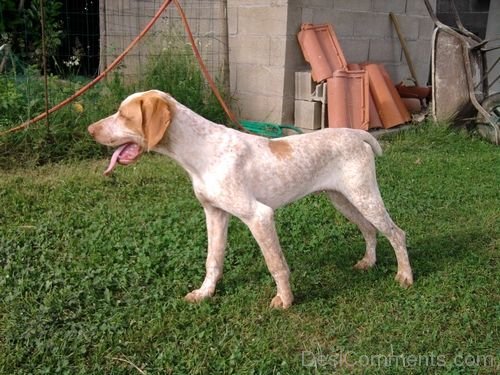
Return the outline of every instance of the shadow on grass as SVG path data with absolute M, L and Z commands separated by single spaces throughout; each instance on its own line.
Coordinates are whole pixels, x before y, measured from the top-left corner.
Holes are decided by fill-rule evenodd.
M 319 254 L 315 257 L 309 257 L 301 259 L 296 258 L 292 260 L 295 265 L 292 275 L 295 293 L 295 304 L 307 303 L 320 299 L 333 299 L 340 296 L 348 296 L 353 293 L 361 293 L 375 290 L 379 292 L 386 288 L 399 287 L 394 280 L 397 269 L 396 259 L 394 253 L 387 240 L 380 238 L 377 254 L 377 264 L 372 269 L 365 271 L 356 270 L 352 266 L 362 257 L 362 251 L 339 251 L 332 255 L 330 251 L 324 250 L 330 254 Z M 466 272 L 467 268 L 482 267 L 495 255 L 488 247 L 494 239 L 494 234 L 486 230 L 473 232 L 457 232 L 435 236 L 424 237 L 411 244 L 408 250 L 415 278 L 412 289 L 418 289 L 421 285 L 428 284 L 427 280 L 434 274 L 442 272 L 447 269 L 453 269 L 459 272 Z M 451 277 L 444 282 L 454 283 Z M 356 247 L 361 244 L 356 242 Z

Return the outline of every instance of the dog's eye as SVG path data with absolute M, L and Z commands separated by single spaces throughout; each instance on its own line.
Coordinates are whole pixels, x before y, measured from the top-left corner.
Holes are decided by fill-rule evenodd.
M 118 111 L 118 116 L 124 119 L 125 120 L 130 120 L 131 118 L 125 113 L 121 110 Z

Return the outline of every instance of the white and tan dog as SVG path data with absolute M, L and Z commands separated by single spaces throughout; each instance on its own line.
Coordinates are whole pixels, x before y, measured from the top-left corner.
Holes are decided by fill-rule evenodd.
M 195 194 L 205 210 L 208 235 L 208 252 L 205 278 L 201 287 L 187 294 L 185 300 L 196 302 L 212 296 L 222 274 L 229 216 L 233 215 L 241 219 L 249 228 L 260 247 L 269 270 L 277 285 L 277 293 L 270 305 L 276 308 L 287 308 L 292 304 L 293 296 L 289 281 L 290 272 L 280 246 L 274 223 L 274 209 L 314 192 L 325 192 L 338 210 L 359 227 L 366 242 L 366 254 L 354 267 L 368 270 L 376 261 L 376 236 L 377 230 L 387 237 L 395 251 L 398 267 L 396 279 L 404 287 L 412 285 L 413 279 L 405 242 L 405 233 L 393 223 L 384 206 L 376 180 L 374 156 L 382 153 L 377 141 L 366 131 L 347 129 L 326 129 L 303 135 L 296 135 L 274 140 L 237 131 L 207 120 L 160 91 L 152 90 L 131 95 L 121 103 L 118 112 L 90 126 L 88 131 L 98 143 L 117 148 L 105 173 L 111 173 L 116 164 L 131 164 L 145 151 L 154 151 L 171 157 L 185 169 L 191 178 Z

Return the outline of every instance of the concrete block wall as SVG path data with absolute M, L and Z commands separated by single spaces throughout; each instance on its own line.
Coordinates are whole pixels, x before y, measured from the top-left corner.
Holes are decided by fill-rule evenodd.
M 227 5 L 229 56 L 230 68 L 230 88 L 234 99 L 233 106 L 240 118 L 278 123 L 282 121 L 284 91 L 288 88 L 284 78 L 285 57 L 287 38 L 286 32 L 287 24 L 288 1 L 284 0 L 267 1 L 259 0 L 228 0 Z
M 492 1 L 490 4 L 490 8 L 488 17 L 488 21 L 486 34 L 486 38 L 489 40 L 500 37 L 500 24 L 498 21 L 500 18 L 500 2 Z M 490 52 L 487 56 L 487 62 L 489 67 L 492 67 L 495 62 L 500 56 L 500 49 L 498 49 Z M 490 83 L 497 77 L 500 76 L 500 66 L 497 64 L 490 73 L 489 77 Z M 490 95 L 500 92 L 500 79 L 490 87 L 489 92 Z
M 462 22 L 467 29 L 482 38 L 485 38 L 486 32 L 486 27 L 488 19 L 488 12 L 491 4 L 498 3 L 498 0 L 454 0 Z M 450 0 L 437 0 L 437 8 L 436 10 L 438 18 L 444 23 L 451 26 L 455 26 L 455 19 Z
M 421 84 L 427 84 L 429 73 L 433 24 L 429 17 L 423 1 L 411 0 L 282 0 L 267 1 L 262 0 L 228 0 L 229 59 L 231 80 L 230 85 L 237 109 L 241 118 L 278 123 L 294 123 L 294 88 L 295 72 L 311 68 L 304 60 L 297 41 L 297 33 L 302 23 L 329 23 L 333 25 L 348 62 L 355 63 L 369 60 L 384 63 L 393 80 L 397 82 L 410 76 L 397 35 L 389 18 L 389 11 L 396 14 L 410 49 L 410 53 L 417 70 L 418 78 Z M 436 0 L 431 0 L 432 6 L 436 6 Z

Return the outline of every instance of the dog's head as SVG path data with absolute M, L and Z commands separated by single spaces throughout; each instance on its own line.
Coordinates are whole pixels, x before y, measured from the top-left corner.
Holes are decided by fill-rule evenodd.
M 132 94 L 124 100 L 116 113 L 89 126 L 88 130 L 91 136 L 99 143 L 108 146 L 117 147 L 105 172 L 106 175 L 112 172 L 117 163 L 127 165 L 136 161 L 143 152 L 151 150 L 161 142 L 172 119 L 173 105 L 166 94 L 155 90 Z

